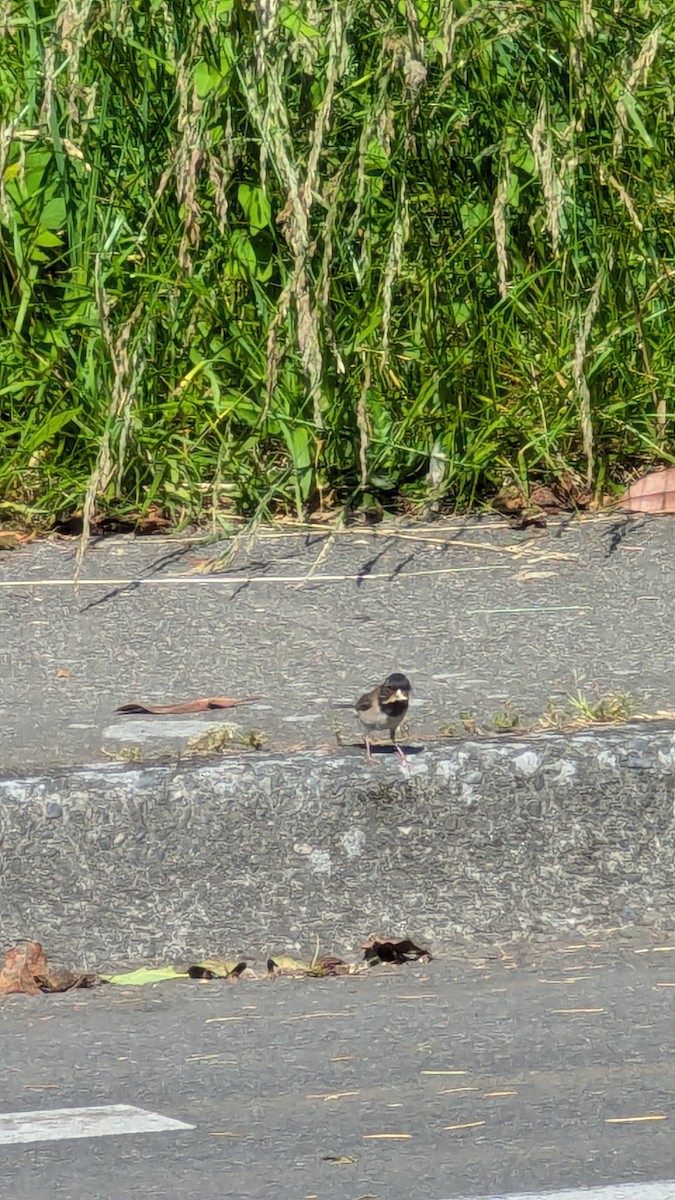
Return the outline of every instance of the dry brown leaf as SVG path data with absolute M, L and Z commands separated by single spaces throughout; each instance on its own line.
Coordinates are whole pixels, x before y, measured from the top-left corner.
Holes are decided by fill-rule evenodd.
M 48 972 L 48 965 L 41 946 L 35 943 L 25 943 L 10 949 L 6 952 L 4 965 L 0 973 L 0 995 L 19 994 L 35 995 L 42 991 L 36 979 L 40 972 Z
M 187 968 L 187 974 L 189 978 L 202 980 L 225 979 L 238 979 L 247 967 L 247 962 L 209 960 Z
M 34 539 L 36 535 L 34 532 L 24 532 L 13 530 L 4 530 L 0 532 L 0 551 L 16 549 Z
M 280 955 L 268 958 L 267 967 L 268 975 L 274 977 L 282 975 L 301 976 L 305 976 L 311 974 L 311 964 L 297 960 L 285 955 Z
M 13 947 L 6 952 L 4 965 L 0 973 L 0 995 L 18 994 L 35 995 L 41 992 L 63 992 L 76 988 L 91 988 L 96 982 L 96 976 L 92 974 L 79 974 L 64 970 L 55 970 L 51 968 L 39 943 L 26 942 Z
M 89 530 L 90 536 L 95 537 L 115 536 L 127 534 L 133 534 L 137 536 L 150 536 L 163 533 L 172 527 L 172 522 L 153 506 L 145 516 L 131 514 L 125 517 L 107 516 L 92 519 Z M 83 516 L 81 512 L 76 512 L 54 523 L 53 532 L 66 537 L 81 537 L 83 530 Z
M 675 466 L 665 469 L 652 472 L 634 481 L 623 494 L 618 502 L 620 507 L 627 511 L 653 513 L 675 513 Z
M 526 509 L 521 513 L 509 519 L 509 527 L 515 530 L 525 530 L 531 527 L 543 529 L 547 527 L 547 517 L 544 511 Z
M 270 957 L 267 961 L 268 975 L 273 976 L 285 975 L 321 977 L 350 973 L 350 966 L 337 957 L 328 955 L 317 957 L 311 962 L 303 962 L 284 955 Z
M 160 511 L 151 508 L 146 515 L 138 519 L 135 531 L 138 536 L 150 536 L 162 533 L 172 527 L 172 521 L 168 518 L 162 515 Z
M 554 512 L 561 512 L 561 501 L 560 494 L 555 492 L 553 489 L 545 485 L 539 485 L 534 487 L 530 493 L 529 500 L 530 504 Z
M 240 699 L 220 697 L 208 697 L 170 705 L 145 705 L 138 703 L 131 703 L 117 707 L 116 712 L 122 714 L 178 714 L 197 713 L 217 709 L 227 709 L 261 700 L 261 696 L 248 696 Z
M 431 953 L 427 950 L 419 947 L 410 939 L 392 939 L 373 936 L 363 945 L 364 959 L 369 963 L 382 962 L 400 964 L 418 960 L 431 961 Z
M 517 483 L 507 483 L 502 487 L 492 503 L 496 510 L 511 518 L 512 527 L 525 529 L 529 526 L 546 527 L 546 515 L 553 516 L 589 507 L 593 498 L 592 493 L 577 479 L 567 473 L 561 479 L 553 481 L 551 485 L 536 484 L 527 495 Z
M 521 512 L 526 505 L 527 501 L 523 491 L 518 485 L 508 483 L 503 485 L 492 501 L 493 509 L 506 515 L 517 514 Z
M 322 976 L 335 976 L 353 973 L 354 968 L 343 960 L 336 956 L 332 955 L 322 955 L 314 960 L 314 969 L 319 968 Z

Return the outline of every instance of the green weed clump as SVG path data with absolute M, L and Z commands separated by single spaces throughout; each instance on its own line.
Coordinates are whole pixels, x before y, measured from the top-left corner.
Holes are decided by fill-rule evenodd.
M 302 513 L 316 504 L 392 502 L 471 504 L 508 480 L 527 492 L 533 481 L 556 480 L 597 493 L 638 465 L 672 458 L 675 244 L 675 7 L 666 0 L 265 0 L 206 0 L 188 5 L 172 0 L 5 0 L 0 7 L 0 513 L 37 522 L 84 505 L 85 515 L 161 507 L 176 515 Z

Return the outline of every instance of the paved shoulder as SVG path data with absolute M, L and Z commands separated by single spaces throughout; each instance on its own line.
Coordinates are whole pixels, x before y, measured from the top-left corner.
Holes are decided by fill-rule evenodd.
M 459 1197 L 512 1197 L 557 1190 L 556 1200 L 666 1200 L 663 1182 L 672 1175 L 675 1068 L 672 1047 L 673 952 L 637 946 L 612 957 L 588 943 L 562 947 L 536 963 L 502 957 L 453 965 L 449 960 L 387 976 L 263 984 L 162 986 L 3 1003 L 3 1110 L 7 1114 L 47 1112 L 123 1105 L 181 1125 L 82 1138 L 1 1146 L 4 1189 L 15 1200 L 46 1194 L 101 1200 L 128 1195 L 291 1200 L 308 1196 L 375 1197 L 390 1200 L 455 1200 Z
M 551 701 L 578 688 L 631 692 L 648 710 L 675 708 L 669 653 L 675 573 L 675 523 L 614 515 L 580 523 L 557 521 L 546 531 L 516 533 L 494 520 L 328 532 L 262 531 L 253 546 L 227 559 L 228 546 L 206 547 L 182 539 L 151 542 L 126 538 L 93 545 L 87 555 L 79 594 L 71 587 L 76 547 L 70 542 L 42 543 L 0 557 L 1 769 L 21 770 L 91 761 L 100 754 L 103 729 L 117 723 L 115 707 L 131 700 L 163 703 L 200 696 L 262 694 L 260 705 L 243 711 L 244 733 L 262 732 L 271 748 L 335 745 L 334 699 L 350 700 L 392 670 L 403 670 L 413 681 L 411 732 L 433 734 L 455 723 L 464 709 L 489 718 L 509 700 L 523 719 L 541 715 Z M 348 718 L 341 734 L 355 735 Z

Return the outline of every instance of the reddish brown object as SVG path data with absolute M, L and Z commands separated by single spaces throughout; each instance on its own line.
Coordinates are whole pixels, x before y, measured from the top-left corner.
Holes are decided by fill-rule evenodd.
M 652 472 L 634 481 L 623 494 L 618 503 L 620 507 L 627 511 L 651 513 L 675 513 L 675 467 Z
M 588 508 L 592 501 L 592 492 L 577 479 L 567 474 L 549 484 L 535 484 L 527 495 L 518 484 L 510 483 L 503 486 L 492 502 L 494 509 L 520 523 L 512 525 L 515 528 L 525 528 L 533 524 L 545 527 L 546 522 L 537 519 L 543 514 L 553 516 Z
M 419 947 L 410 939 L 392 939 L 383 937 L 373 936 L 363 945 L 364 959 L 369 963 L 383 962 L 401 964 L 407 962 L 420 960 L 431 961 L 432 957 L 429 950 Z
M 133 534 L 137 536 L 150 536 L 162 534 L 172 529 L 172 521 L 163 515 L 159 509 L 152 507 L 144 517 L 134 513 L 123 517 L 114 516 L 92 517 L 89 527 L 89 537 L 116 536 L 126 534 Z M 82 513 L 75 513 L 56 522 L 53 527 L 54 532 L 64 537 L 80 537 L 85 529 Z
M 259 700 L 261 696 L 250 696 L 239 699 L 219 697 L 213 697 L 201 698 L 171 705 L 145 705 L 138 703 L 132 703 L 120 706 L 116 709 L 116 713 L 127 714 L 179 714 L 196 713 L 218 709 L 227 709 Z
M 32 942 L 24 942 L 6 951 L 4 965 L 0 973 L 0 995 L 18 994 L 35 995 L 41 992 L 63 992 L 76 988 L 90 988 L 96 983 L 96 976 L 89 974 L 79 974 L 64 970 L 55 970 L 49 966 L 41 944 Z

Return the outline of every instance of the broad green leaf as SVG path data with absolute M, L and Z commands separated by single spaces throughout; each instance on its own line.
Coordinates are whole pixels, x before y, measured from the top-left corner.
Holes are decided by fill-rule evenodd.
M 461 205 L 460 212 L 463 226 L 465 230 L 469 231 L 476 230 L 488 221 L 490 217 L 490 210 L 487 204 L 481 200 L 474 203 L 465 203 Z
M 249 238 L 245 234 L 239 230 L 234 230 L 231 237 L 231 247 L 237 260 L 249 275 L 254 275 L 256 271 L 257 261 L 255 249 Z
M 637 103 L 634 96 L 627 92 L 625 92 L 622 97 L 624 105 L 629 117 L 643 141 L 644 145 L 649 149 L 653 149 L 654 143 L 643 122 L 637 107 Z
M 33 453 L 42 446 L 52 441 L 57 434 L 77 416 L 77 408 L 64 411 L 50 413 L 41 424 L 30 433 L 25 439 L 26 449 Z
M 47 228 L 42 228 L 36 235 L 34 239 L 34 243 L 44 248 L 53 248 L 62 246 L 63 242 L 59 236 Z
M 514 209 L 518 208 L 520 197 L 520 188 L 517 174 L 512 170 L 509 174 L 506 191 L 506 198 L 508 206 Z
M 66 207 L 64 198 L 59 196 L 55 196 L 47 202 L 42 209 L 39 216 L 39 223 L 42 228 L 51 229 L 59 229 L 63 227 L 66 217 Z
M 205 3 L 198 3 L 194 5 L 194 13 L 202 23 L 208 27 L 214 15 L 218 20 L 230 13 L 234 7 L 235 0 L 214 0 L 206 0 Z
M 278 14 L 278 20 L 286 29 L 297 37 L 301 36 L 308 39 L 314 39 L 321 36 L 321 31 L 308 24 L 303 18 L 298 9 L 297 3 L 289 3 L 281 6 Z
M 240 184 L 238 190 L 238 200 L 249 223 L 250 230 L 253 235 L 269 225 L 271 218 L 271 208 L 265 192 L 261 187 L 244 184 Z
M 458 326 L 466 323 L 469 319 L 471 315 L 471 309 L 464 301 L 456 301 L 451 303 L 451 308 L 455 322 Z
M 516 148 L 513 152 L 510 152 L 510 160 L 513 166 L 519 168 L 529 176 L 536 175 L 534 155 L 530 148 L 525 145 L 521 145 L 520 148 Z
M 389 166 L 389 158 L 383 145 L 375 138 L 371 138 L 368 144 L 365 160 L 365 164 L 366 170 L 370 173 L 375 173 L 388 170 Z
M 222 77 L 220 71 L 203 61 L 202 61 L 195 67 L 194 78 L 197 94 L 200 100 L 204 100 L 212 93 L 216 91 L 222 81 Z

